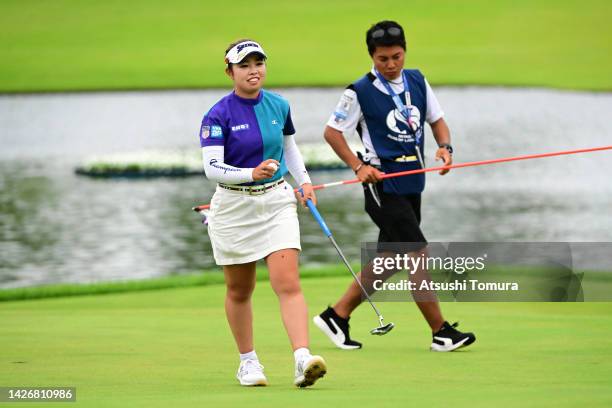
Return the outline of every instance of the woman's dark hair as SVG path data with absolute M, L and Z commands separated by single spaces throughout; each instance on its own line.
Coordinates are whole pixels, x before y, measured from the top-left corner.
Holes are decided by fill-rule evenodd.
M 366 33 L 366 42 L 370 56 L 372 56 L 378 46 L 400 46 L 406 51 L 406 43 L 403 29 L 397 22 L 385 20 L 372 25 Z
M 225 51 L 224 56 L 235 46 L 240 43 L 248 41 L 256 42 L 254 40 L 246 38 L 244 38 L 235 41 L 228 45 L 228 46 Z M 232 69 L 232 63 L 227 63 L 227 69 L 231 71 Z

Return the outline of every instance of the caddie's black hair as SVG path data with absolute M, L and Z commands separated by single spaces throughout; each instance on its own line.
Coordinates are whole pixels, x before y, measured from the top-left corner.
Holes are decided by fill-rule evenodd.
M 406 44 L 403 27 L 394 21 L 385 20 L 374 24 L 370 28 L 366 33 L 366 42 L 370 56 L 372 56 L 378 46 L 400 46 L 406 51 Z M 401 31 L 400 35 L 396 36 L 389 35 L 387 31 L 390 28 L 397 28 Z M 384 30 L 384 35 L 377 38 L 372 38 L 372 33 L 379 30 Z

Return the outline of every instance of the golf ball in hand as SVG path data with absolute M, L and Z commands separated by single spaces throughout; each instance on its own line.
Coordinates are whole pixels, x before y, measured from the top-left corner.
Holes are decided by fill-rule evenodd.
M 266 166 L 268 167 L 275 171 L 275 173 L 278 169 L 278 165 L 272 162 L 273 163 L 270 163 Z

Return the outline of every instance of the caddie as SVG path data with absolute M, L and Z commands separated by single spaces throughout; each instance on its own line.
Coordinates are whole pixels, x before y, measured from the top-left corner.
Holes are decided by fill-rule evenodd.
M 373 65 L 369 72 L 346 88 L 325 128 L 324 137 L 339 157 L 352 169 L 363 184 L 366 211 L 380 230 L 378 239 L 379 247 L 391 243 L 403 243 L 403 250 L 413 256 L 421 256 L 426 249 L 427 241 L 421 230 L 421 195 L 425 186 L 425 174 L 420 174 L 381 180 L 382 174 L 417 169 L 425 166 L 424 159 L 425 123 L 429 124 L 438 147 L 435 157 L 446 165 L 452 164 L 452 149 L 449 129 L 444 119 L 444 113 L 433 91 L 422 73 L 416 69 L 404 69 L 406 42 L 403 28 L 395 21 L 381 21 L 371 26 L 366 35 L 366 43 Z M 351 313 L 363 302 L 359 286 L 354 281 L 336 304 L 313 318 L 314 322 L 338 348 L 357 349 L 363 346 L 350 338 L 349 321 Z M 443 318 L 436 295 L 432 292 L 414 300 L 431 329 L 432 335 L 431 351 L 452 351 L 475 342 L 474 334 L 461 332 L 456 329 L 457 323 L 451 325 Z M 366 152 L 358 156 L 350 149 L 344 137 L 357 131 Z M 371 265 L 365 267 L 361 275 L 371 274 Z M 449 169 L 443 169 L 440 174 L 447 174 Z M 416 274 L 427 275 L 426 269 Z

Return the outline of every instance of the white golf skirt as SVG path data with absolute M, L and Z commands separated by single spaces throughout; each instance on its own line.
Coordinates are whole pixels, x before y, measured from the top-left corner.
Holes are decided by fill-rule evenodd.
M 244 192 L 228 190 L 218 186 L 212 199 L 208 218 L 208 231 L 212 245 L 214 258 L 217 265 L 230 265 L 247 263 L 259 260 L 280 249 L 293 248 L 301 250 L 299 224 L 297 216 L 297 200 L 294 195 L 293 188 L 285 182 L 263 194 L 257 195 L 250 195 Z

